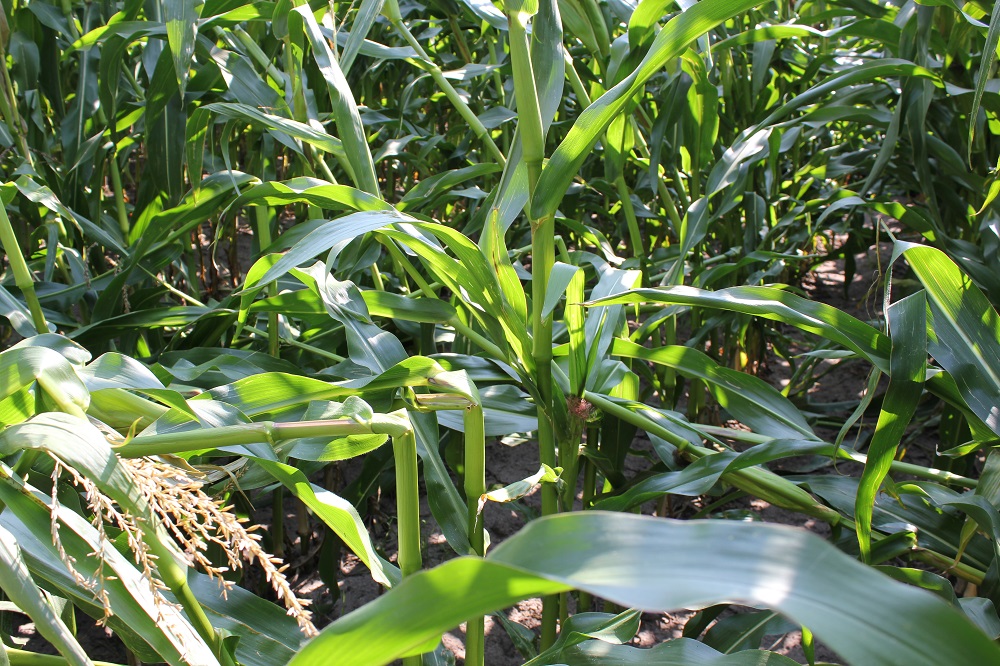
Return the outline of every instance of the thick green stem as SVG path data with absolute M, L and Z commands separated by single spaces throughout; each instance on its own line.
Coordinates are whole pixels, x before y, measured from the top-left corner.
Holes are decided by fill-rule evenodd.
M 576 496 L 579 474 L 581 437 L 584 425 L 578 417 L 570 414 L 569 433 L 560 440 L 559 451 L 560 465 L 563 469 L 561 477 L 565 483 L 561 497 L 560 510 L 566 512 L 572 511 Z
M 235 666 L 235 663 L 224 646 L 220 636 L 216 632 L 200 603 L 189 586 L 187 578 L 187 568 L 178 562 L 179 553 L 166 545 L 169 541 L 169 537 L 154 525 L 143 530 L 143 539 L 156 559 L 157 572 L 161 580 L 169 589 L 183 608 L 191 624 L 207 644 L 212 647 L 222 666 Z
M 538 433 L 541 462 L 554 467 L 556 463 L 554 436 L 551 420 L 552 408 L 552 381 L 551 370 L 552 348 L 552 316 L 543 314 L 547 285 L 554 261 L 554 220 L 551 215 L 535 220 L 530 220 L 532 235 L 532 328 L 533 344 L 532 355 L 535 363 L 539 394 L 541 402 L 538 406 L 539 429 Z M 515 98 L 518 106 L 519 130 L 522 140 L 523 153 L 528 172 L 529 194 L 533 195 L 540 175 L 544 153 L 544 137 L 526 30 L 526 17 L 521 13 L 508 17 L 511 57 L 514 75 Z M 556 490 L 549 483 L 542 487 L 543 516 L 557 511 Z
M 21 290 L 29 309 L 37 333 L 48 333 L 48 325 L 35 292 L 33 278 L 19 246 L 12 226 L 4 207 L 0 205 L 0 243 L 4 248 L 14 276 L 16 286 Z
M 542 310 L 545 299 L 549 277 L 554 261 L 553 231 L 554 221 L 550 216 L 533 228 L 532 274 L 533 338 L 532 356 L 536 367 L 536 379 L 541 403 L 538 407 L 540 461 L 545 464 L 556 467 L 555 441 L 551 418 L 553 412 L 552 399 L 552 315 L 544 316 Z M 550 483 L 542 487 L 542 498 L 543 516 L 556 512 L 556 490 Z
M 404 577 L 412 575 L 421 569 L 422 563 L 420 544 L 420 531 L 418 467 L 415 436 L 411 428 L 393 437 L 392 442 L 394 455 L 396 476 L 398 546 L 397 562 Z M 403 658 L 403 666 L 420 666 L 423 662 L 419 655 Z
M 312 525 L 310 519 L 310 513 L 308 507 L 300 499 L 296 498 L 295 503 L 297 519 L 297 533 L 299 537 L 299 553 L 300 557 L 307 557 L 311 549 L 312 533 Z
M 465 444 L 465 470 L 464 487 L 467 500 L 470 538 L 473 549 L 480 555 L 485 555 L 484 527 L 478 511 L 479 499 L 485 492 L 485 433 L 483 409 L 481 405 L 472 404 L 464 410 Z
M 396 474 L 397 510 L 398 532 L 398 564 L 404 577 L 418 572 L 422 565 L 420 542 L 419 491 L 418 485 L 417 458 L 415 436 L 412 429 L 392 437 Z
M 982 585 L 985 578 L 985 573 L 960 562 L 956 563 L 952 557 L 946 556 L 936 552 L 924 549 L 919 549 L 911 552 L 908 557 L 938 568 L 957 577 L 977 585 Z
M 284 486 L 279 485 L 273 492 L 272 497 L 272 514 L 270 530 L 272 552 L 275 557 L 284 559 L 285 550 L 284 546 L 285 540 L 285 520 L 284 501 L 285 497 Z
M 270 207 L 258 206 L 255 210 L 256 231 L 259 244 L 261 250 L 270 246 L 272 242 L 271 226 L 272 218 Z M 269 353 L 272 357 L 279 358 L 278 312 L 268 312 L 268 347 Z M 277 286 L 274 282 L 267 286 L 268 296 L 277 296 Z
M 595 495 L 597 470 L 590 458 L 583 457 L 583 473 L 582 506 L 584 510 L 589 509 Z M 586 447 L 597 450 L 600 429 L 595 425 L 587 425 Z M 584 592 L 579 592 L 577 612 L 589 612 L 593 605 L 593 598 L 591 594 Z
M 518 115 L 518 129 L 520 133 L 525 163 L 528 169 L 529 185 L 529 192 L 533 194 L 541 169 L 544 156 L 544 133 L 539 102 L 530 54 L 530 49 L 526 29 L 527 16 L 521 13 L 508 17 L 511 60 L 514 77 L 514 86 Z
M 485 431 L 483 410 L 481 404 L 470 404 L 464 411 L 465 447 L 465 463 L 464 486 L 468 510 L 468 521 L 470 542 L 475 552 L 481 556 L 485 554 L 485 532 L 482 518 L 479 514 L 479 499 L 485 492 Z M 478 616 L 467 620 L 465 666 L 484 666 L 485 616 Z
M 542 314 L 549 278 L 554 261 L 554 217 L 549 215 L 542 218 L 530 220 L 532 236 L 532 356 L 534 361 L 538 393 L 538 440 L 540 461 L 552 467 L 556 466 L 555 436 L 552 420 L 552 316 Z M 514 77 L 515 98 L 518 110 L 518 124 L 529 182 L 529 200 L 533 196 L 541 172 L 544 155 L 544 134 L 526 29 L 529 16 L 519 11 L 513 14 L 508 13 L 510 53 Z M 543 611 L 540 646 L 543 651 L 555 642 L 558 607 L 558 597 L 550 596 L 543 599 Z M 549 515 L 558 512 L 558 496 L 554 484 L 544 484 L 542 488 L 542 514 Z
M 116 454 L 124 458 L 131 458 L 155 455 L 174 454 L 197 450 L 258 443 L 268 443 L 290 439 L 312 437 L 334 437 L 377 432 L 392 433 L 378 428 L 375 421 L 370 424 L 362 424 L 350 419 L 334 419 L 328 420 L 287 423 L 262 422 L 162 434 L 137 438 L 115 447 Z
M 4 646 L 1 649 L 5 650 L 10 666 L 67 666 L 70 662 L 62 656 L 41 654 Z M 93 666 L 122 666 L 111 662 L 99 661 L 93 661 Z
M 577 97 L 577 104 L 581 112 L 591 104 L 591 99 L 581 78 L 576 70 L 572 56 L 567 49 L 563 49 L 564 55 L 565 69 L 567 77 L 574 92 Z
M 115 200 L 116 211 L 119 227 L 122 233 L 123 240 L 127 245 L 130 231 L 130 225 L 126 208 L 120 170 L 118 164 L 116 156 L 113 154 L 108 157 L 108 163 L 113 195 Z

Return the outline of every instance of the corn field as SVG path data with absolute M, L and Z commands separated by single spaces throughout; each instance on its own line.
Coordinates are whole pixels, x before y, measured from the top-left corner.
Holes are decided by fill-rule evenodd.
M 865 666 L 1000 665 L 1000 134 L 1000 5 L 973 0 L 314 0 L 3 0 L 0 15 L 0 246 L 0 662 L 18 666 L 100 665 L 93 635 L 117 648 L 117 663 L 206 666 L 555 665 L 741 666 L 838 663 Z M 361 600 L 344 595 L 347 563 L 372 587 Z M 521 621 L 508 610 L 532 598 L 537 612 Z

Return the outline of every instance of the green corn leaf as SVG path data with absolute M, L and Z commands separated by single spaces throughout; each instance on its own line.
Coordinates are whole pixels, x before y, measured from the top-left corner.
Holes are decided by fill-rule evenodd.
M 311 124 L 304 123 L 261 111 L 245 104 L 222 102 L 218 102 L 205 105 L 201 108 L 227 119 L 240 120 L 257 125 L 273 132 L 277 132 L 302 141 L 322 151 L 333 154 L 346 159 L 346 153 L 342 142 L 338 139 L 327 134 L 322 128 L 318 129 Z
M 186 114 L 178 85 L 178 76 L 169 51 L 164 50 L 158 60 L 147 93 L 147 102 L 144 120 L 147 128 L 150 159 L 146 178 L 140 182 L 137 196 L 140 209 L 150 202 L 162 197 L 162 205 L 172 205 L 179 200 L 183 192 L 183 160 L 185 156 Z
M 762 121 L 743 133 L 751 134 L 764 127 L 776 123 L 796 109 L 814 102 L 828 94 L 844 87 L 868 80 L 874 80 L 880 77 L 897 76 L 901 77 L 910 76 L 922 77 L 932 80 L 938 87 L 942 86 L 936 74 L 907 60 L 891 58 L 885 58 L 871 61 L 847 68 L 827 78 L 773 111 Z
M 884 20 L 863 18 L 829 30 L 821 30 L 812 26 L 797 24 L 770 25 L 738 33 L 713 45 L 713 51 L 765 41 L 794 38 L 798 37 L 835 38 L 841 35 L 856 37 L 870 37 L 888 44 L 898 44 L 901 28 Z
M 673 368 L 686 377 L 700 379 L 705 382 L 720 405 L 737 419 L 749 426 L 756 432 L 777 438 L 819 440 L 797 408 L 778 391 L 759 378 L 723 367 L 706 355 L 694 349 L 682 346 L 669 346 L 650 349 L 623 339 L 615 339 L 610 352 L 616 356 L 641 359 Z
M 327 210 L 340 210 L 344 209 L 358 211 L 386 210 L 391 208 L 388 204 L 376 197 L 352 187 L 333 184 L 316 178 L 300 177 L 281 182 L 271 181 L 248 188 L 230 204 L 227 211 L 234 211 L 243 206 L 250 205 L 282 206 L 297 203 L 304 203 Z
M 522 498 L 540 483 L 557 483 L 562 468 L 553 469 L 543 464 L 535 474 L 524 479 L 514 482 L 503 487 L 483 494 L 478 500 L 478 514 L 481 514 L 487 502 L 507 503 Z
M 566 292 L 571 282 L 576 275 L 583 272 L 582 268 L 560 262 L 555 262 L 552 267 L 549 277 L 549 282 L 546 291 L 546 296 L 542 311 L 544 317 L 548 317 L 554 310 Z
M 91 361 L 92 357 L 88 350 L 63 335 L 52 333 L 43 333 L 23 340 L 14 345 L 11 349 L 41 348 L 56 352 L 78 370 Z
M 153 309 L 136 311 L 106 318 L 76 329 L 69 336 L 83 344 L 92 343 L 103 334 L 105 336 L 126 333 L 137 329 L 171 327 L 185 328 L 200 321 L 221 317 L 235 317 L 235 313 L 222 308 L 211 308 L 199 306 L 172 306 Z
M 354 96 L 335 57 L 323 35 L 309 7 L 300 7 L 295 10 L 301 15 L 305 34 L 309 40 L 316 63 L 323 75 L 332 104 L 334 116 L 347 161 L 351 165 L 356 187 L 375 196 L 380 196 L 372 157 Z
M 769 287 L 735 287 L 712 291 L 683 286 L 653 289 L 635 289 L 618 296 L 590 301 L 586 305 L 590 306 L 629 303 L 653 303 L 695 305 L 754 315 L 786 323 L 836 342 L 863 356 L 884 372 L 889 373 L 890 339 L 873 327 L 831 306 L 808 300 L 785 291 Z
M 378 327 L 371 320 L 359 292 L 352 282 L 339 282 L 326 273 L 324 269 L 317 266 L 312 275 L 316 278 L 323 301 L 329 315 L 344 326 L 350 358 L 352 362 L 365 366 L 375 375 L 379 375 L 408 357 L 400 341 L 393 334 Z
M 921 493 L 900 493 L 897 498 L 884 495 L 876 497 L 872 520 L 873 529 L 885 532 L 898 532 L 901 525 L 914 525 L 919 546 L 939 552 L 949 557 L 956 557 L 961 550 L 961 533 L 963 522 L 952 514 L 943 512 Z M 812 475 L 796 478 L 796 482 L 807 487 L 826 502 L 845 515 L 852 517 L 859 483 L 858 477 L 826 475 Z M 962 557 L 964 563 L 985 570 L 995 555 L 994 549 L 981 540 L 974 540 L 966 549 Z M 942 501 L 961 499 L 960 495 L 937 486 L 942 492 Z
M 52 606 L 36 585 L 27 567 L 16 539 L 9 531 L 0 526 L 0 585 L 9 600 L 16 604 L 20 610 L 31 618 L 40 634 L 54 646 L 70 665 L 77 666 L 88 666 L 92 663 L 74 635 L 61 619 Z
M 404 195 L 397 207 L 401 211 L 412 211 L 424 208 L 430 208 L 457 196 L 454 192 L 461 183 L 501 171 L 501 167 L 495 164 L 483 163 L 462 168 L 444 171 L 422 179 Z
M 996 508 L 1000 503 L 1000 452 L 993 450 L 988 455 L 977 485 L 973 494 L 983 497 Z M 971 518 L 967 518 L 962 530 L 961 545 L 963 549 L 968 545 L 975 533 L 977 528 L 976 522 Z
M 504 3 L 504 11 L 509 16 L 523 16 L 525 21 L 538 12 L 539 0 L 506 0 Z
M 726 474 L 730 474 L 749 467 L 800 455 L 831 455 L 834 450 L 833 445 L 822 442 L 803 440 L 780 440 L 776 439 L 753 447 L 742 453 L 722 452 L 705 456 L 680 471 L 669 472 L 653 475 L 632 486 L 621 494 L 598 501 L 595 505 L 602 510 L 617 511 L 626 511 L 648 500 L 658 498 L 667 493 L 685 496 L 698 496 L 706 493 Z
M 14 183 L 18 191 L 32 202 L 45 206 L 48 210 L 77 225 L 85 235 L 99 242 L 107 248 L 112 249 L 124 255 L 128 254 L 123 242 L 115 231 L 106 229 L 99 225 L 94 223 L 65 206 L 48 186 L 41 185 L 31 178 L 25 175 L 18 178 Z
M 543 663 L 564 663 L 582 666 L 791 666 L 798 663 L 786 656 L 760 650 L 746 650 L 729 654 L 724 654 L 694 639 L 682 638 L 662 643 L 647 650 L 627 645 L 612 644 L 597 640 L 583 642 L 551 653 L 552 661 Z
M 386 230 L 382 234 L 404 244 L 419 255 L 442 283 L 446 285 L 457 295 L 470 304 L 469 314 L 477 319 L 489 333 L 492 340 L 502 348 L 509 347 L 522 363 L 529 363 L 531 345 L 525 323 L 515 311 L 515 307 L 506 300 L 498 277 L 481 249 L 460 232 L 437 224 L 420 223 L 413 225 L 417 230 L 428 233 L 439 239 L 455 254 L 455 259 L 441 251 L 440 247 L 416 235 Z
M 968 516 L 987 537 L 991 545 L 995 557 L 1000 554 L 1000 516 L 993 505 L 984 496 L 967 493 L 964 495 L 936 502 L 941 505 L 958 508 L 965 512 Z M 968 543 L 966 528 L 968 524 L 968 520 L 963 527 L 963 533 L 956 560 L 960 559 Z
M 397 583 L 401 577 L 397 568 L 378 555 L 373 546 L 360 516 L 354 506 L 332 492 L 310 483 L 305 475 L 294 467 L 270 460 L 256 459 L 255 462 L 260 465 L 299 499 L 318 517 L 336 533 L 370 570 L 375 581 L 388 587 Z
M 645 48 L 652 42 L 655 35 L 657 23 L 667 13 L 667 9 L 673 4 L 673 0 L 642 0 L 633 12 L 628 23 L 628 34 L 630 47 L 634 52 Z
M 423 323 L 436 323 L 444 324 L 452 321 L 456 315 L 456 309 L 449 303 L 440 299 L 409 297 L 387 291 L 364 290 L 360 293 L 371 315 L 377 317 L 383 317 Z
M 904 663 L 922 666 L 937 666 L 943 663 L 991 663 L 1000 658 L 1000 649 L 962 614 L 934 595 L 900 584 L 857 563 L 817 537 L 782 526 L 724 521 L 681 521 L 590 511 L 545 518 L 534 522 L 495 549 L 485 560 L 463 557 L 407 579 L 388 594 L 331 624 L 290 662 L 290 666 L 323 665 L 330 654 L 338 654 L 344 666 L 385 664 L 472 616 L 512 604 L 520 599 L 577 588 L 616 603 L 649 611 L 701 607 L 724 601 L 770 608 L 811 629 L 817 637 L 848 661 L 858 663 Z M 409 621 L 385 625 L 384 617 L 408 617 Z M 372 630 L 379 631 L 380 641 L 370 640 Z M 881 620 L 876 623 L 868 621 L 872 614 Z
M 293 268 L 313 258 L 340 243 L 394 223 L 407 222 L 415 222 L 414 218 L 391 209 L 353 213 L 341 218 L 329 221 L 319 226 L 298 243 L 267 271 L 261 277 L 257 285 L 266 285 L 283 276 Z M 248 282 L 244 288 L 257 286 Z
M 358 53 L 361 49 L 369 32 L 381 13 L 385 0 L 362 0 L 358 13 L 352 24 L 350 33 L 340 55 L 339 63 L 344 75 L 348 74 Z
M 0 286 L 0 316 L 6 318 L 11 326 L 17 334 L 23 337 L 28 337 L 36 335 L 37 331 L 32 323 L 31 316 L 26 306 L 12 295 L 8 290 Z
M 538 12 L 532 20 L 532 32 L 529 46 L 535 83 L 542 120 L 543 137 L 548 131 L 553 119 L 563 102 L 563 93 L 566 79 L 564 53 L 563 26 L 557 0 L 540 0 Z
M 30 416 L 33 412 L 24 402 L 30 402 L 28 392 L 34 394 L 37 385 L 43 394 L 54 402 L 56 408 L 82 416 L 89 406 L 90 396 L 86 386 L 66 357 L 55 350 L 40 346 L 18 346 L 0 354 L 0 423 L 7 425 L 24 420 L 22 417 Z
M 388 291 L 366 290 L 359 292 L 371 317 L 380 317 L 420 323 L 447 324 L 456 316 L 456 310 L 451 304 L 439 299 L 410 297 Z M 326 311 L 321 296 L 311 289 L 302 289 L 294 292 L 287 292 L 255 302 L 248 308 L 248 312 L 277 312 L 292 316 L 323 315 Z M 246 296 L 252 292 L 244 292 L 242 296 Z
M 227 385 L 214 387 L 191 400 L 190 405 L 202 400 L 215 400 L 228 403 L 250 418 L 257 419 L 278 415 L 283 412 L 301 407 L 314 400 L 335 400 L 366 392 L 377 393 L 404 387 L 428 386 L 430 379 L 445 371 L 433 358 L 411 356 L 379 375 L 337 382 L 329 382 L 297 375 L 277 372 L 254 374 Z
M 612 615 L 604 613 L 580 612 L 568 618 L 560 629 L 560 633 L 552 647 L 526 662 L 524 666 L 538 666 L 545 663 L 558 662 L 559 653 L 580 643 L 590 640 L 599 640 L 608 644 L 621 645 L 633 639 L 641 627 L 641 613 L 635 610 L 628 610 L 616 615 Z
M 236 657 L 243 666 L 279 666 L 287 662 L 300 647 L 304 639 L 295 620 L 287 615 L 283 608 L 260 597 L 256 594 L 236 585 L 224 597 L 220 592 L 218 583 L 204 574 L 189 572 L 188 582 L 214 626 L 229 633 L 240 637 L 236 647 Z
M 642 403 L 587 391 L 583 397 L 606 413 L 614 415 L 634 428 L 639 427 L 687 452 L 689 456 L 700 460 L 680 472 L 650 478 L 630 488 L 621 496 L 606 498 L 609 507 L 622 509 L 622 505 L 630 505 L 639 494 L 648 490 L 653 497 L 666 492 L 680 492 L 679 488 L 690 488 L 694 494 L 702 494 L 716 482 L 711 476 L 716 470 L 711 466 L 723 464 L 717 460 L 711 462 L 715 456 L 727 456 L 730 452 L 714 453 L 693 443 L 707 437 L 675 413 L 649 406 Z M 836 523 L 841 519 L 836 513 L 819 503 L 807 492 L 794 483 L 763 468 L 751 466 L 792 455 L 798 450 L 808 455 L 820 452 L 832 453 L 832 446 L 819 442 L 792 440 L 771 440 L 770 442 L 752 447 L 733 460 L 733 468 L 725 467 L 717 470 L 732 485 L 778 506 Z M 701 462 L 708 457 L 710 462 Z
M 890 381 L 879 416 L 858 490 L 855 513 L 856 526 L 862 557 L 866 562 L 870 554 L 871 520 L 874 498 L 887 474 L 906 429 L 915 412 L 923 389 L 927 360 L 927 332 L 926 315 L 927 305 L 924 292 L 920 291 L 889 306 L 887 316 L 892 337 L 892 349 L 890 361 Z
M 933 592 L 954 606 L 958 606 L 959 600 L 951 583 L 945 578 L 936 574 L 923 570 L 904 567 L 896 567 L 884 565 L 874 565 L 873 568 L 895 579 Z
M 979 71 L 976 77 L 975 92 L 968 124 L 969 129 L 966 159 L 971 163 L 975 132 L 980 108 L 984 92 L 996 59 L 997 48 L 1000 43 L 1000 5 L 994 4 L 981 60 L 979 62 Z
M 202 4 L 197 0 L 163 0 L 163 17 L 166 24 L 167 40 L 173 59 L 173 63 L 180 92 L 183 97 L 187 85 L 198 29 L 199 8 Z
M 130 357 L 115 353 L 105 353 L 83 368 L 77 370 L 78 375 L 86 386 L 87 390 L 92 392 L 103 389 L 115 388 L 136 389 L 164 389 L 163 385 L 147 367 Z
M 1000 435 L 1000 316 L 980 289 L 942 251 L 932 248 L 896 240 L 895 255 L 904 257 L 926 290 L 929 313 L 927 321 L 928 349 L 936 361 L 950 373 L 969 408 L 996 434 Z
M 799 629 L 773 611 L 756 611 L 758 612 L 743 613 L 720 619 L 710 628 L 703 639 L 706 644 L 726 654 L 759 647 L 765 635 L 784 634 Z
M 277 312 L 292 317 L 318 316 L 326 313 L 321 297 L 314 291 L 310 289 L 300 289 L 296 291 L 285 292 L 278 295 L 259 300 L 251 304 L 247 309 L 246 313 Z M 241 296 L 250 300 L 256 290 L 242 292 Z M 280 255 L 268 255 L 276 259 Z
M 584 339 L 588 341 L 587 358 L 587 368 L 592 369 L 599 367 L 600 360 L 607 356 L 613 340 L 619 336 L 625 323 L 625 308 L 621 304 L 608 307 L 593 307 L 587 312 L 584 328 Z M 626 292 L 638 283 L 642 275 L 641 271 L 617 269 L 603 263 L 599 269 L 600 279 L 591 292 L 591 299 L 595 300 L 615 296 Z M 587 389 L 596 389 L 600 373 L 587 371 Z
M 507 31 L 507 20 L 503 13 L 489 0 L 461 0 L 462 3 L 479 18 L 489 24 L 492 28 L 503 31 Z
M 600 44 L 600 39 L 596 33 L 595 26 L 588 17 L 585 9 L 579 1 L 563 1 L 560 8 L 561 17 L 567 32 L 582 43 L 590 54 L 599 55 L 606 46 Z
M 654 39 L 649 51 L 635 70 L 613 88 L 596 100 L 580 115 L 543 170 L 530 205 L 532 218 L 537 219 L 554 214 L 567 189 L 586 157 L 610 124 L 626 107 L 631 99 L 653 75 L 657 73 L 668 61 L 678 56 L 698 37 L 733 16 L 759 4 L 754 0 L 703 0 L 669 21 Z

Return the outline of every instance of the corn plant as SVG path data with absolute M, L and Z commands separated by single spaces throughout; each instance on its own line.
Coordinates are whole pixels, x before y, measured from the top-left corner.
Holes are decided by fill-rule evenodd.
M 991 67 L 1000 32 L 999 11 L 979 4 L 769 3 L 717 0 L 695 3 L 511 0 L 501 3 L 367 0 L 353 6 L 167 0 L 142 3 L 11 2 L 2 15 L 0 242 L 8 259 L 0 290 L 6 349 L 0 353 L 0 523 L 5 565 L 0 587 L 69 663 L 89 663 L 67 619 L 75 607 L 109 624 L 137 660 L 212 664 L 439 663 L 441 633 L 466 622 L 465 663 L 484 663 L 485 615 L 532 596 L 544 598 L 538 637 L 520 643 L 527 663 L 792 663 L 759 647 L 769 629 L 800 626 L 809 663 L 815 636 L 849 663 L 967 664 L 996 662 L 997 457 L 1000 350 L 997 277 L 997 99 Z M 329 571 L 342 543 L 389 592 L 320 630 L 273 556 L 286 553 L 285 497 L 294 498 L 301 555 L 310 553 L 311 516 L 324 527 L 319 569 Z M 888 237 L 896 251 L 882 272 L 881 317 L 867 321 L 804 296 L 801 281 L 819 263 L 841 257 L 850 283 L 856 253 Z M 703 498 L 706 515 L 745 495 L 831 525 L 830 543 L 788 527 L 662 517 L 672 498 Z M 867 366 L 868 390 L 848 407 L 812 403 L 809 392 L 823 364 Z M 487 488 L 486 439 L 525 434 L 520 450 L 540 471 L 505 487 Z M 541 518 L 492 547 L 483 523 L 491 502 L 518 500 L 539 484 Z M 700 609 L 680 638 L 643 651 L 630 645 L 642 612 Z M 434 519 L 456 558 L 421 572 L 420 485 Z M 395 499 L 393 543 L 386 547 L 366 528 L 365 501 L 383 490 Z M 244 559 L 263 570 L 284 610 L 234 583 Z M 936 425 L 940 442 L 930 463 L 905 458 L 909 433 Z M 794 379 L 781 391 L 753 374 L 775 354 L 788 359 Z M 273 505 L 267 538 L 237 517 L 249 500 Z M 365 461 L 340 496 L 327 486 L 348 458 Z M 789 477 L 768 465 L 812 459 L 812 471 Z M 730 603 L 755 607 L 754 625 L 721 614 Z M 858 476 L 814 472 L 817 458 L 832 467 L 860 462 Z M 10 648 L 7 659 L 28 664 L 33 655 Z M 630 516 L 654 500 L 658 517 Z

